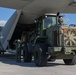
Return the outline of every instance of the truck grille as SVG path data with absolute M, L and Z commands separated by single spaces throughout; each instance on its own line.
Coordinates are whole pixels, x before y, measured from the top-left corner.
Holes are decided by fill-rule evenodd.
M 64 34 L 64 46 L 76 46 L 76 29 L 65 29 L 63 30 Z

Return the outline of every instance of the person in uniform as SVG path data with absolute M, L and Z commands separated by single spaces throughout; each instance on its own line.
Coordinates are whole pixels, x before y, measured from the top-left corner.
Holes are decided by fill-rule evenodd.
M 58 21 L 60 25 L 63 25 L 63 17 L 61 16 L 59 16 Z

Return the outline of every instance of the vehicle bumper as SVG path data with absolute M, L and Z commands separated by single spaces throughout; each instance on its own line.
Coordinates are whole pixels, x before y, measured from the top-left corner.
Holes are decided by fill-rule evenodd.
M 76 47 L 48 47 L 48 52 L 46 52 L 52 56 L 56 56 L 56 58 L 63 59 L 67 59 L 72 58 L 75 54 L 76 56 Z

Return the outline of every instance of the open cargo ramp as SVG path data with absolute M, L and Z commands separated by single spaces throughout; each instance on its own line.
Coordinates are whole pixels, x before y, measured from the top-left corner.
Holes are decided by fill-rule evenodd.
M 14 13 L 7 22 L 4 28 L 3 28 L 1 32 L 3 37 L 1 40 L 1 44 L 4 50 L 6 50 L 9 44 L 9 42 L 8 42 L 11 38 L 15 29 L 16 26 L 21 14 L 21 11 L 19 10 L 15 11 Z

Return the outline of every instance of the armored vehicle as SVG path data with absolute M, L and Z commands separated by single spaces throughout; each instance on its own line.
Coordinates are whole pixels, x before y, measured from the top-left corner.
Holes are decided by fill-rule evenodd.
M 24 58 L 25 62 L 30 62 L 32 58 L 32 54 L 33 55 L 35 64 L 37 65 L 35 66 L 43 66 L 47 65 L 47 62 L 50 61 L 55 61 L 55 59 L 63 59 L 64 63 L 68 65 L 75 65 L 76 63 L 76 27 L 74 26 L 65 25 L 64 22 L 64 18 L 63 20 L 61 19 L 59 20 L 60 17 L 63 18 L 63 16 L 54 14 L 46 14 L 42 16 L 37 19 L 36 20 L 36 25 L 34 37 L 33 42 L 29 42 L 25 45 L 24 50 L 25 48 L 25 53 Z M 33 34 L 32 35 L 33 37 Z

